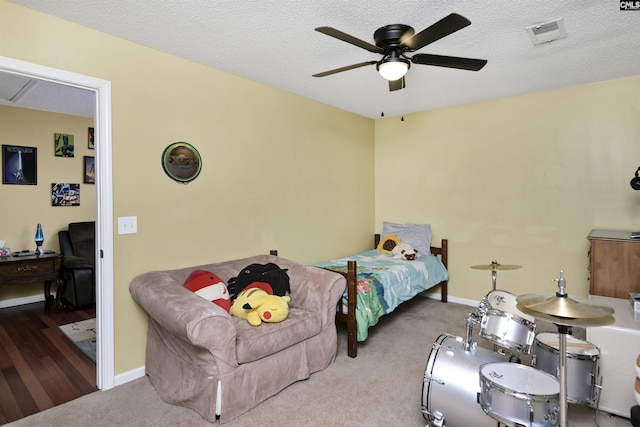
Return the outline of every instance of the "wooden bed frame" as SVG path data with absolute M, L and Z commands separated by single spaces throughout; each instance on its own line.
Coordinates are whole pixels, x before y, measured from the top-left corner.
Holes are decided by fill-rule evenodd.
M 348 301 L 346 313 L 341 298 L 337 305 L 336 320 L 346 324 L 347 328 L 347 348 L 348 356 L 353 358 L 357 357 L 357 326 L 356 322 L 357 278 L 357 268 L 356 261 L 352 260 L 347 262 L 347 272 L 329 269 L 344 276 L 347 281 L 347 291 Z M 439 256 L 447 271 L 448 269 L 448 239 L 442 239 L 440 247 L 431 246 L 430 249 L 432 255 Z M 448 280 L 435 285 L 441 287 L 441 302 L 447 303 L 448 287 Z M 374 234 L 374 248 L 377 248 L 380 241 L 380 234 Z M 278 256 L 278 250 L 271 250 L 270 255 Z
M 338 303 L 336 316 L 336 320 L 347 324 L 348 357 L 357 358 L 357 328 L 355 312 L 356 308 L 357 293 L 356 289 L 357 283 L 357 270 L 356 261 L 347 261 L 347 273 L 341 271 L 331 270 L 343 275 L 347 280 L 347 290 L 348 300 L 346 313 L 341 299 Z M 440 257 L 443 264 L 448 270 L 448 239 L 441 239 L 441 247 L 430 246 L 430 250 L 432 254 Z M 448 287 L 448 281 L 444 281 L 434 286 L 441 285 L 441 301 L 447 303 Z M 374 248 L 377 248 L 380 240 L 380 234 L 374 234 Z

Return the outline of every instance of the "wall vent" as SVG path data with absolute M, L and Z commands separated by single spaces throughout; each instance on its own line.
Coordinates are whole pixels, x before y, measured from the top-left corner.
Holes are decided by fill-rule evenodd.
M 533 44 L 536 45 L 553 41 L 558 39 L 567 37 L 566 31 L 565 31 L 563 18 L 560 18 L 545 22 L 526 27 L 526 30 Z

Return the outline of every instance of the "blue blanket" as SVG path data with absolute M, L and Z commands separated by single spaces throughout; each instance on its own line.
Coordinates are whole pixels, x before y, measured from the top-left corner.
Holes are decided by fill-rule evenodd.
M 448 280 L 448 273 L 441 260 L 432 254 L 423 255 L 411 261 L 406 261 L 380 252 L 374 249 L 356 255 L 315 264 L 314 266 L 347 272 L 347 261 L 354 260 L 357 264 L 357 298 L 356 305 L 357 341 L 364 341 L 368 335 L 368 328 L 376 324 L 381 316 L 391 312 L 403 302 L 443 281 Z M 347 294 L 346 289 L 343 298 L 343 303 L 346 308 Z

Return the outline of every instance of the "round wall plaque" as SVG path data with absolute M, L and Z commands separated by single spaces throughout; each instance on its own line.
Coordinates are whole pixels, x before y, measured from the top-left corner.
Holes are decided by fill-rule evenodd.
M 190 144 L 183 142 L 176 142 L 167 146 L 162 155 L 162 165 L 165 172 L 169 177 L 178 182 L 183 183 L 187 183 L 195 179 L 201 171 L 202 163 L 201 157 L 198 151 Z

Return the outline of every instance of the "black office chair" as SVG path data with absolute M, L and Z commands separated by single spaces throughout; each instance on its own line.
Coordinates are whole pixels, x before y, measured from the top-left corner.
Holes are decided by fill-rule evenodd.
M 95 262 L 95 221 L 70 223 L 67 230 L 62 230 L 58 232 L 59 241 L 61 253 L 64 257 L 61 270 L 62 274 L 63 284 L 58 290 L 61 294 L 61 304 L 70 305 L 77 308 L 95 304 L 95 276 L 94 272 Z

